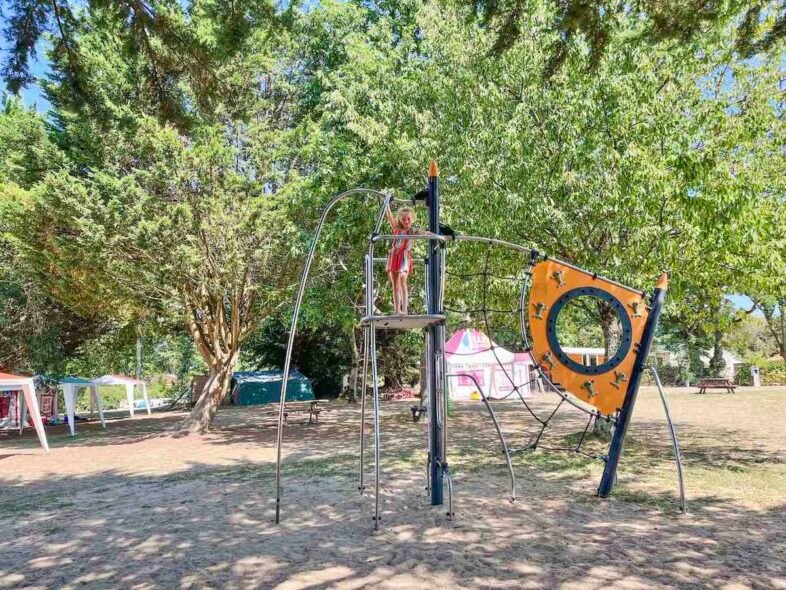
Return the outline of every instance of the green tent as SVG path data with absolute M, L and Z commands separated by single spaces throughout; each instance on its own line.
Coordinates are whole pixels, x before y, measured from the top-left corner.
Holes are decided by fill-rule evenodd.
M 234 372 L 231 384 L 231 395 L 232 403 L 236 405 L 255 405 L 279 402 L 283 377 L 283 371 L 260 371 L 256 372 Z M 310 382 L 306 377 L 297 371 L 291 371 L 287 386 L 286 401 L 311 401 L 315 399 L 314 393 Z

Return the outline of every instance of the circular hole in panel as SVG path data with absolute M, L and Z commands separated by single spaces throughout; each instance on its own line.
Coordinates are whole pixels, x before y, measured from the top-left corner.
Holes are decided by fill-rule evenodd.
M 585 294 L 586 289 L 582 289 L 579 295 L 566 302 L 559 311 L 555 321 L 556 336 L 563 353 L 575 362 L 586 367 L 597 367 L 614 357 L 625 339 L 622 322 L 612 303 L 593 295 Z

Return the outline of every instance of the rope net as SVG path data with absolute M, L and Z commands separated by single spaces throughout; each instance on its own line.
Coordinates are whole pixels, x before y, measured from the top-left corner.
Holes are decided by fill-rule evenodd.
M 490 352 L 496 361 L 495 374 L 504 381 L 506 393 L 485 392 L 489 401 L 516 400 L 517 404 L 536 424 L 534 430 L 527 434 L 528 441 L 520 448 L 511 448 L 511 452 L 539 449 L 549 451 L 567 451 L 598 459 L 603 456 L 585 452 L 583 448 L 594 419 L 615 421 L 613 417 L 602 417 L 597 410 L 574 397 L 551 380 L 548 371 L 532 355 L 527 310 L 532 267 L 538 259 L 535 251 L 522 251 L 502 243 L 490 241 L 455 241 L 446 245 L 445 288 L 443 307 L 447 315 L 450 333 L 462 328 L 478 329 L 487 336 L 489 344 L 486 348 L 465 353 L 453 353 L 458 357 Z M 546 434 L 555 417 L 568 410 L 586 415 L 584 429 L 576 435 L 576 444 L 565 444 L 566 436 L 556 436 L 563 444 L 548 444 Z M 523 373 L 515 370 L 516 357 L 524 352 L 530 370 Z M 558 396 L 556 405 L 544 408 L 544 399 L 548 393 Z M 530 395 L 533 389 L 539 390 L 537 404 Z M 514 356 L 514 362 L 507 361 L 511 352 Z

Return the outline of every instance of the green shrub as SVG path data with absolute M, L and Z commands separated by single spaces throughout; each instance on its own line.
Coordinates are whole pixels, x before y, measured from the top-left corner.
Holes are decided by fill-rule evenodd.
M 786 362 L 782 361 L 764 361 L 756 365 L 760 368 L 761 382 L 761 386 L 786 385 Z M 750 370 L 752 363 L 737 364 L 734 383 L 741 386 L 749 386 L 753 384 Z

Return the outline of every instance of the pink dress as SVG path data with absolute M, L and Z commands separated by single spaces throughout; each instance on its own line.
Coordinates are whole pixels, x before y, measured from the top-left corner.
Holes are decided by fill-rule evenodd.
M 412 270 L 412 257 L 411 250 L 413 241 L 403 236 L 413 235 L 413 234 L 401 229 L 396 229 L 393 233 L 397 236 L 402 236 L 393 240 L 391 248 L 388 254 L 386 269 L 389 272 L 404 273 L 402 272 L 410 273 Z

